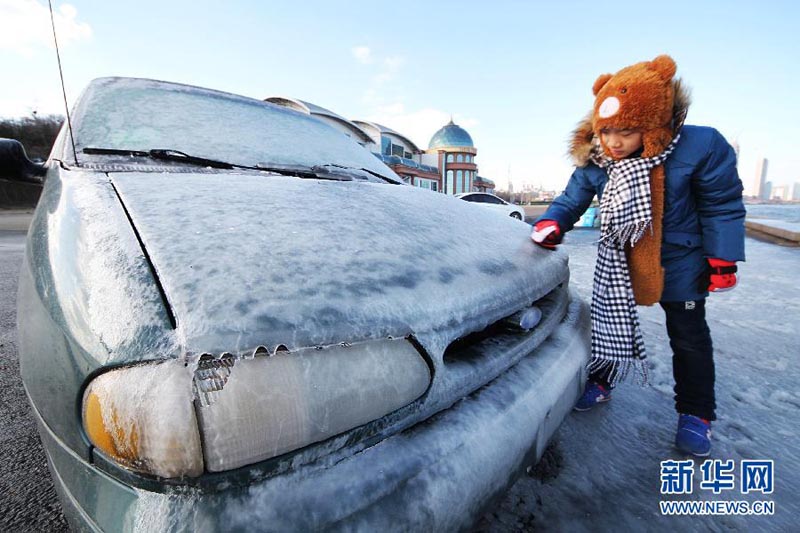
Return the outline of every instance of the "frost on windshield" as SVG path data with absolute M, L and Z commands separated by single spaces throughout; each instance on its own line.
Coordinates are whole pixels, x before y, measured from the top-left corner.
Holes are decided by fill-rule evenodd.
M 141 79 L 105 78 L 93 81 L 81 98 L 75 113 L 75 139 L 78 152 L 87 147 L 132 150 L 169 149 L 201 157 L 243 165 L 297 165 L 305 167 L 330 164 L 369 169 L 382 175 L 396 176 L 368 151 L 340 132 L 309 116 L 258 100 L 200 88 Z
M 271 352 L 280 344 L 290 349 L 413 334 L 432 352 L 441 354 L 448 343 L 465 332 L 476 331 L 542 297 L 567 278 L 566 254 L 541 249 L 530 243 L 528 225 L 479 206 L 412 187 L 223 173 L 214 175 L 124 173 L 112 176 L 163 284 L 190 352 L 245 352 L 263 344 Z

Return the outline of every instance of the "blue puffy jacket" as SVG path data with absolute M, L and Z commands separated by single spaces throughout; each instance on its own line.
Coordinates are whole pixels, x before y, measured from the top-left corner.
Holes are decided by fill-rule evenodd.
M 661 301 L 686 301 L 704 298 L 709 294 L 700 288 L 707 266 L 706 258 L 716 258 L 732 261 L 744 261 L 744 228 L 745 210 L 742 199 L 743 188 L 736 169 L 736 157 L 732 148 L 720 133 L 713 128 L 687 125 L 682 129 L 680 141 L 665 163 L 665 197 L 661 261 L 665 271 L 664 289 Z M 591 162 L 584 167 L 577 168 L 571 177 L 564 193 L 558 197 L 540 219 L 556 220 L 564 232 L 569 231 L 587 208 L 595 196 L 601 197 L 608 177 L 605 171 Z

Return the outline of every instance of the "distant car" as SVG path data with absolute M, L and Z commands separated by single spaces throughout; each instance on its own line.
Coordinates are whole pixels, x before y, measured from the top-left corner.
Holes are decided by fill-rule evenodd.
M 525 220 L 525 214 L 521 207 L 509 203 L 495 195 L 489 193 L 477 192 L 464 193 L 458 194 L 455 196 L 462 200 L 484 206 L 507 215 L 518 220 Z
M 529 242 L 529 228 L 443 195 L 408 186 L 360 144 L 312 117 L 257 100 L 206 89 L 142 79 L 106 78 L 91 82 L 72 112 L 73 134 L 63 129 L 44 168 L 44 188 L 29 231 L 18 293 L 19 366 L 65 515 L 74 529 L 95 531 L 390 530 L 438 531 L 468 528 L 525 467 L 535 462 L 582 390 L 590 344 L 587 306 L 570 291 L 566 252 L 543 250 Z M 35 174 L 18 143 L 2 141 L 1 159 L 22 178 Z

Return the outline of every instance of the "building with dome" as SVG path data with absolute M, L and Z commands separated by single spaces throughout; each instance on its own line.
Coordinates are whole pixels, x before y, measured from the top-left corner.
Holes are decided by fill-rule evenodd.
M 359 120 L 349 120 L 325 108 L 305 101 L 283 96 L 273 96 L 264 100 L 311 116 L 350 137 L 378 157 L 408 184 L 437 192 L 453 195 L 471 191 L 493 192 L 495 185 L 491 180 L 479 176 L 475 158 L 477 150 L 469 133 L 451 120 L 433 135 L 426 150 L 421 149 L 405 135 L 380 124 Z
M 353 122 L 369 134 L 374 141 L 368 148 L 379 158 L 405 181 L 411 185 L 435 191 L 440 191 L 439 169 L 436 165 L 436 158 L 427 158 L 422 150 L 406 136 L 385 126 L 372 122 L 355 120 Z
M 457 194 L 475 191 L 492 192 L 494 188 L 494 182 L 478 176 L 478 169 L 475 159 L 477 151 L 472 139 L 468 132 L 453 122 L 452 117 L 450 122 L 438 130 L 430 140 L 426 154 L 435 155 L 440 174 L 441 184 L 440 191 L 446 194 Z

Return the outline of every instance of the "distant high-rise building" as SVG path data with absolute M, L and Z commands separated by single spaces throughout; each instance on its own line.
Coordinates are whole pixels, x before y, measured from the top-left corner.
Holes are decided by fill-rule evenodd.
M 771 187 L 770 198 L 776 200 L 788 200 L 788 187 L 785 185 L 777 185 L 773 187 Z
M 795 182 L 793 187 L 792 200 L 795 201 L 800 201 L 800 182 Z
M 760 195 L 758 196 L 759 198 L 768 200 L 771 199 L 772 195 L 772 183 L 768 180 L 764 185 Z
M 731 144 L 734 150 L 738 164 L 740 149 L 740 144 L 739 146 L 738 140 L 734 140 Z
M 770 198 L 769 194 L 765 191 L 765 187 L 768 165 L 768 160 L 762 157 L 758 160 L 755 178 L 753 196 L 763 199 L 768 199 Z

